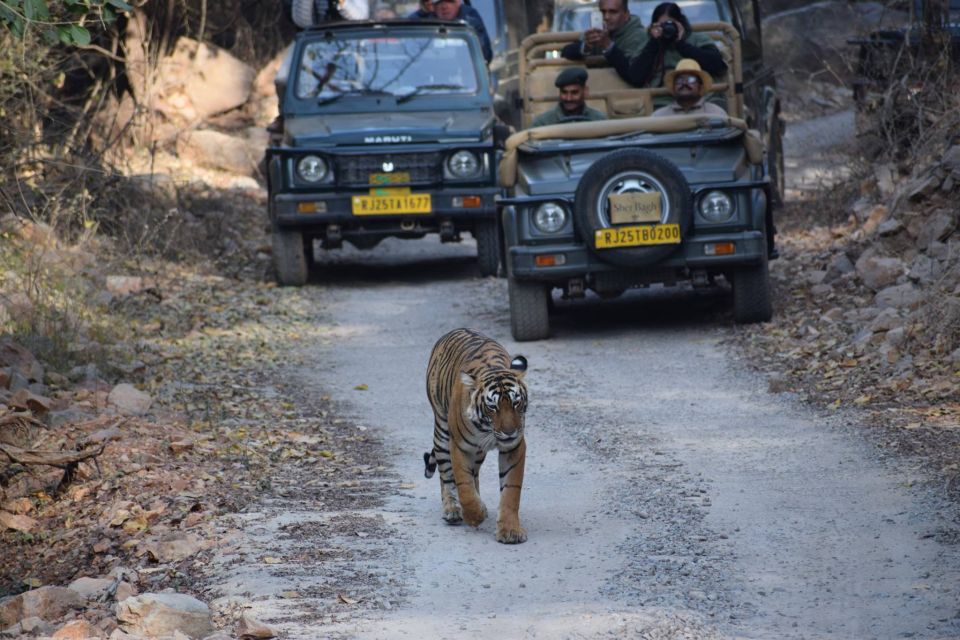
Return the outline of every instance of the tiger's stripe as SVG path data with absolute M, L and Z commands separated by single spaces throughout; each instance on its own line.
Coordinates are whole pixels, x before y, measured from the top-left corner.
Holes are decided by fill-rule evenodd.
M 466 523 L 478 526 L 488 513 L 479 495 L 479 471 L 488 452 L 496 449 L 499 455 L 500 501 L 497 523 L 497 541 L 516 544 L 526 540 L 526 532 L 520 525 L 518 514 L 525 459 L 524 421 L 527 404 L 527 389 L 523 379 L 527 364 L 522 355 L 512 359 L 503 347 L 492 339 L 469 329 L 457 329 L 440 338 L 431 352 L 426 377 L 428 398 L 434 413 L 433 449 L 424 454 L 426 478 L 439 469 L 443 517 L 450 524 Z

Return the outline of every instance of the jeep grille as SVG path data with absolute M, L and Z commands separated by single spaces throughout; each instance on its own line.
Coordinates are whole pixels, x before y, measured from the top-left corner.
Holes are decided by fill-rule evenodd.
M 410 174 L 410 183 L 433 183 L 441 181 L 443 174 L 442 165 L 443 155 L 439 153 L 413 153 L 409 154 L 387 154 L 371 156 L 339 156 L 336 161 L 338 183 L 342 186 L 363 187 L 370 185 L 370 175 L 385 173 L 383 167 L 385 163 L 393 163 L 392 173 L 404 172 Z

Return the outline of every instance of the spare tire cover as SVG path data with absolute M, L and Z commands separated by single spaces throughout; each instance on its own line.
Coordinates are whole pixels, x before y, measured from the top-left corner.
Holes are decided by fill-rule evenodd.
M 661 206 L 659 224 L 679 224 L 680 240 L 686 237 L 692 218 L 692 197 L 689 185 L 679 168 L 667 159 L 649 150 L 632 148 L 615 151 L 603 157 L 584 172 L 575 194 L 574 219 L 579 235 L 592 253 L 605 262 L 622 266 L 644 266 L 662 259 L 677 250 L 681 244 L 676 243 L 610 248 L 596 248 L 596 238 L 598 230 L 648 225 L 653 226 L 653 222 L 626 222 L 617 225 L 610 219 L 610 195 L 659 192 Z

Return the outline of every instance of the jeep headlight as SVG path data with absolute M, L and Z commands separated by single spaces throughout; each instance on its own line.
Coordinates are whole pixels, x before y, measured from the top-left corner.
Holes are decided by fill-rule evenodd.
M 727 193 L 720 191 L 710 191 L 703 196 L 700 200 L 699 208 L 701 216 L 707 221 L 715 223 L 726 222 L 732 218 L 734 211 L 734 206 L 731 198 Z
M 297 163 L 297 173 L 300 179 L 307 182 L 314 183 L 319 182 L 326 177 L 328 170 L 327 164 L 321 157 L 313 155 L 308 155 L 301 158 Z
M 468 178 L 476 176 L 480 171 L 481 166 L 479 158 L 475 153 L 465 150 L 460 150 L 450 155 L 447 160 L 447 168 L 450 174 L 457 178 Z
M 537 230 L 543 233 L 551 234 L 556 233 L 562 229 L 567 221 L 568 213 L 564 207 L 554 202 L 547 202 L 538 206 L 534 212 L 533 219 L 533 223 Z

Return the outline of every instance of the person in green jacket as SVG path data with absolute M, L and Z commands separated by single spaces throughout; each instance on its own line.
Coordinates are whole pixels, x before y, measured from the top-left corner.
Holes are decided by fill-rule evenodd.
M 586 101 L 589 95 L 587 84 L 588 73 L 586 69 L 581 67 L 570 67 L 559 73 L 555 81 L 555 85 L 559 90 L 559 102 L 554 108 L 539 115 L 531 122 L 531 127 L 537 127 L 568 122 L 606 120 L 606 115 L 600 111 L 587 106 Z
M 638 55 L 649 40 L 649 36 L 640 19 L 629 12 L 628 0 L 598 0 L 598 9 L 603 21 L 603 28 L 590 28 L 585 31 L 581 40 L 566 45 L 561 51 L 561 56 L 570 60 L 582 60 L 589 55 L 603 55 L 609 59 L 609 55 L 614 49 L 628 59 Z
M 610 63 L 626 81 L 637 87 L 664 87 L 664 77 L 683 59 L 692 59 L 717 82 L 726 81 L 727 66 L 719 49 L 711 37 L 703 33 L 693 32 L 690 23 L 678 5 L 672 2 L 663 2 L 654 9 L 648 33 L 650 37 L 641 51 L 632 58 L 625 55 L 615 47 L 607 57 Z M 657 107 L 671 103 L 669 97 L 663 96 L 654 101 Z

